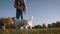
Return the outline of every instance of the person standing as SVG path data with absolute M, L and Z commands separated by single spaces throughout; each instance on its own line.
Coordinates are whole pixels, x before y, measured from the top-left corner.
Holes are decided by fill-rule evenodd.
M 18 20 L 20 16 L 22 20 L 23 18 L 23 12 L 26 13 L 26 0 L 15 0 L 14 2 L 14 6 L 16 9 L 16 17 Z

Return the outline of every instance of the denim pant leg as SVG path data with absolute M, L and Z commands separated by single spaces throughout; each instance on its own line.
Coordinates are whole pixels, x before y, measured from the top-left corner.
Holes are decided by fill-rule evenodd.
M 20 11 L 16 11 L 16 17 L 18 20 L 20 16 L 22 20 L 23 18 L 23 13 L 20 9 Z
M 16 12 L 16 17 L 18 20 L 20 15 L 19 12 Z
M 22 20 L 23 18 L 23 14 L 22 10 L 20 14 L 21 18 Z

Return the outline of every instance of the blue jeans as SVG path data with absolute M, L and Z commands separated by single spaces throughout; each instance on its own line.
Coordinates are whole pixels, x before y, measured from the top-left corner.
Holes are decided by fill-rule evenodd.
M 18 20 L 20 16 L 22 20 L 23 18 L 23 11 L 21 10 L 17 10 L 16 13 L 16 17 Z

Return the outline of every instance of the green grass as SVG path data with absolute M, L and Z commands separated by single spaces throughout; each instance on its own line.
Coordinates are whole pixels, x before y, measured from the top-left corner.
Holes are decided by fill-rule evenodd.
M 18 32 L 14 29 L 12 29 L 0 30 L 0 34 L 60 34 L 60 28 L 47 28 L 43 29 L 37 29 L 27 30 L 29 31 L 25 30 L 20 31 L 22 30 L 18 30 Z

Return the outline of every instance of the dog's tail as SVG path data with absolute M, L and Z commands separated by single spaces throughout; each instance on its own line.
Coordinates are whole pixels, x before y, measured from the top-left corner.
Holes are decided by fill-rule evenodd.
M 33 20 L 33 16 L 28 20 L 31 21 Z
M 31 18 L 33 21 L 33 16 Z

